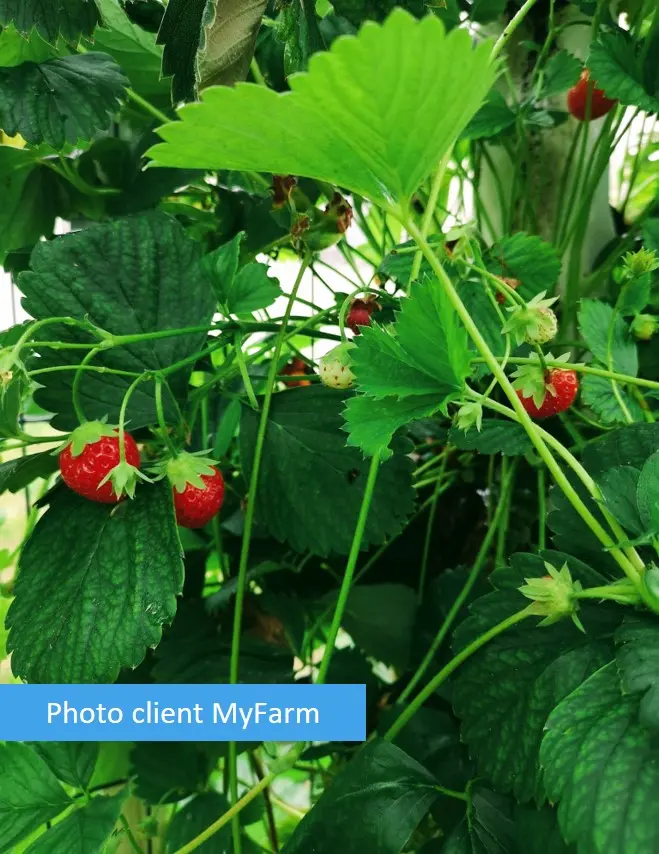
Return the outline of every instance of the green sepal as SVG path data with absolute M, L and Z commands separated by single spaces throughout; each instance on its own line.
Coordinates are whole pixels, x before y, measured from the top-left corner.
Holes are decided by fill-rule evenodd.
M 543 626 L 549 626 L 569 616 L 580 630 L 585 633 L 584 628 L 576 613 L 579 607 L 578 594 L 582 589 L 581 582 L 573 580 L 566 562 L 559 571 L 551 563 L 545 562 L 548 575 L 540 578 L 525 578 L 526 584 L 518 588 L 520 593 L 533 602 L 531 609 L 533 613 L 544 618 L 538 625 Z
M 154 482 L 149 477 L 127 461 L 123 460 L 116 465 L 103 479 L 99 484 L 99 488 L 109 481 L 112 483 L 114 492 L 117 497 L 121 497 L 125 494 L 134 499 L 135 490 L 138 479 L 147 482 Z
M 479 433 L 482 427 L 483 411 L 482 405 L 476 401 L 471 401 L 462 405 L 458 411 L 456 417 L 455 426 L 466 433 L 470 429 L 475 426 Z
M 520 390 L 523 398 L 531 398 L 538 409 L 542 404 L 547 393 L 556 396 L 556 391 L 552 384 L 546 382 L 545 370 L 537 353 L 532 353 L 530 357 L 532 361 L 517 368 L 512 375 L 515 379 L 513 383 L 513 387 Z M 570 357 L 567 353 L 555 358 L 551 354 L 547 354 L 546 359 L 553 362 L 568 362 Z
M 528 343 L 545 343 L 555 337 L 557 326 L 556 316 L 550 307 L 557 301 L 557 297 L 545 299 L 546 290 L 533 297 L 526 305 L 516 305 L 507 309 L 512 314 L 502 328 L 503 333 L 511 333 L 514 337 L 517 344 Z
M 71 433 L 65 443 L 55 450 L 58 452 L 68 445 L 71 447 L 71 453 L 73 457 L 79 456 L 84 450 L 87 445 L 96 443 L 103 437 L 113 437 L 118 438 L 118 427 L 113 425 L 109 425 L 100 420 L 97 420 L 83 423 Z
M 205 485 L 201 475 L 210 476 L 214 474 L 213 467 L 217 465 L 217 460 L 202 455 L 208 451 L 195 452 L 197 453 L 180 452 L 176 458 L 170 457 L 154 465 L 153 470 L 162 476 L 166 476 L 174 489 L 179 493 L 184 491 L 189 484 L 199 489 L 204 489 Z

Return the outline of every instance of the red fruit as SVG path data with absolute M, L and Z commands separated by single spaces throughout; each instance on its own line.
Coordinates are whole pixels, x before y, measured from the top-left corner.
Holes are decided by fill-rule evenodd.
M 587 116 L 589 96 L 590 98 L 590 108 L 589 119 L 596 119 L 606 115 L 615 105 L 618 101 L 606 97 L 603 90 L 596 87 L 595 81 L 591 80 L 589 72 L 586 68 L 582 73 L 579 82 L 567 92 L 567 106 L 571 115 L 581 121 L 585 121 Z
M 102 503 L 117 503 L 123 496 L 116 495 L 112 482 L 108 480 L 100 486 L 103 480 L 120 462 L 120 452 L 118 434 L 101 436 L 97 441 L 87 443 L 79 454 L 73 455 L 73 443 L 69 443 L 59 455 L 59 467 L 64 482 L 77 493 L 90 500 Z M 140 467 L 140 453 L 133 437 L 129 433 L 124 433 L 125 461 L 136 468 Z
M 372 313 L 376 306 L 375 302 L 359 299 L 354 299 L 350 306 L 346 320 L 346 324 L 352 331 L 356 335 L 360 334 L 359 329 L 360 326 L 370 326 Z
M 298 376 L 303 377 L 307 372 L 307 364 L 301 358 L 296 357 L 281 370 L 282 375 L 295 377 Z M 302 387 L 311 385 L 311 381 L 304 379 L 293 381 L 285 381 L 285 385 L 290 388 L 297 387 Z
M 538 419 L 548 418 L 566 410 L 571 406 L 575 399 L 578 391 L 579 385 L 576 372 L 572 370 L 550 369 L 547 373 L 545 379 L 546 390 L 544 399 L 539 407 L 536 406 L 532 397 L 524 397 L 520 389 L 515 390 L 526 411 L 531 417 Z
M 224 480 L 221 474 L 215 466 L 211 466 L 214 474 L 206 475 L 202 474 L 201 479 L 205 485 L 202 489 L 188 482 L 182 491 L 173 488 L 173 497 L 177 523 L 181 526 L 187 528 L 200 528 L 205 526 L 219 511 L 222 505 L 224 496 Z

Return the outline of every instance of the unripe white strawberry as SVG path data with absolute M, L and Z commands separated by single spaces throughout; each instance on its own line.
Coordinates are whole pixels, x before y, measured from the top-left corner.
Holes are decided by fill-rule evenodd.
M 355 345 L 351 342 L 345 342 L 335 347 L 319 360 L 319 373 L 323 384 L 328 387 L 341 390 L 350 388 L 354 384 L 355 376 L 351 369 L 351 361 L 350 351 Z

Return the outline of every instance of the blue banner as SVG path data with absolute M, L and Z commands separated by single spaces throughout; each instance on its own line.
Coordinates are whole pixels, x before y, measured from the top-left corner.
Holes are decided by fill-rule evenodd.
M 8 741 L 363 741 L 366 736 L 365 685 L 145 685 L 129 684 L 107 685 L 19 685 L 0 685 L 0 740 Z

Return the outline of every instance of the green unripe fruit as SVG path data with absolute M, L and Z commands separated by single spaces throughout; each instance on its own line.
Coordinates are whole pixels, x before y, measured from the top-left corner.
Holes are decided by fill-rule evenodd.
M 345 342 L 332 349 L 319 361 L 319 373 L 323 384 L 329 388 L 340 389 L 348 389 L 354 384 L 355 376 L 351 369 L 351 358 L 350 351 L 355 345 L 351 342 Z

